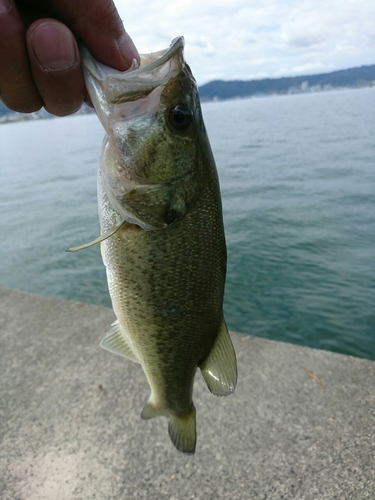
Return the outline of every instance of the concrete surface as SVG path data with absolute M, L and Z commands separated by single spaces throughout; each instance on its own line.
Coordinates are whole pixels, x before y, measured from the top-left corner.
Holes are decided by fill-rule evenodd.
M 0 496 L 1 500 L 171 499 L 238 499 L 375 500 L 375 362 L 236 334 L 232 335 L 239 362 L 239 382 L 235 395 L 225 398 L 217 398 L 209 393 L 200 374 L 197 374 L 194 399 L 197 410 L 198 436 L 197 450 L 194 457 L 186 456 L 176 451 L 169 441 L 166 419 L 140 421 L 140 410 L 150 393 L 141 366 L 100 349 L 98 344 L 113 319 L 113 313 L 107 308 L 57 300 L 0 288 L 1 397 L 0 404 Z

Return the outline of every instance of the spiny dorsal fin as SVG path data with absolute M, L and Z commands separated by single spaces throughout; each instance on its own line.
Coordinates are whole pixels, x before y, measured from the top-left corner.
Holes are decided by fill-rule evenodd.
M 121 224 L 113 226 L 108 230 L 92 241 L 86 244 L 85 244 L 75 247 L 70 248 L 65 251 L 69 252 L 75 252 L 86 249 L 99 243 L 107 239 L 118 231 L 126 222 L 127 221 L 123 221 Z
M 118 320 L 116 320 L 112 325 L 110 329 L 100 343 L 100 347 L 113 353 L 120 355 L 138 363 L 140 362 L 129 343 L 127 338 Z
M 227 328 L 224 318 L 223 317 L 219 330 L 219 332 L 212 348 L 206 360 L 200 365 L 200 369 L 210 391 L 217 396 L 225 396 L 234 392 L 237 381 L 237 365 L 235 352 Z

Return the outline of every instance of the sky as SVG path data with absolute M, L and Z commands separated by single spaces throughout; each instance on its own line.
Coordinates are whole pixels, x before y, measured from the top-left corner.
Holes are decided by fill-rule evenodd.
M 199 85 L 218 79 L 227 80 L 245 80 L 324 73 L 364 65 L 375 64 L 375 0 L 211 0 L 114 0 L 126 28 L 141 54 L 167 48 L 174 37 L 181 35 L 185 36 L 185 56 Z

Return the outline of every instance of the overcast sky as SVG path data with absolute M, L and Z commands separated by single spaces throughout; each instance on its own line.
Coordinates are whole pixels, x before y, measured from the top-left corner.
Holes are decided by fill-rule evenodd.
M 185 38 L 185 54 L 199 85 L 215 79 L 233 80 L 300 75 L 328 72 L 335 70 L 375 63 L 375 0 L 168 0 L 114 0 L 127 30 L 142 53 L 167 48 L 174 37 L 182 34 Z

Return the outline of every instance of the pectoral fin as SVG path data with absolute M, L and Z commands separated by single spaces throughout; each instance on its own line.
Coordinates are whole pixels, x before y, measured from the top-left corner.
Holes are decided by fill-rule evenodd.
M 235 352 L 230 338 L 224 318 L 223 319 L 218 334 L 210 353 L 204 362 L 200 366 L 201 372 L 205 380 L 210 391 L 217 396 L 225 396 L 234 392 L 237 381 L 237 365 Z
M 110 329 L 100 343 L 100 347 L 113 353 L 120 355 L 129 359 L 136 362 L 141 363 L 129 343 L 125 333 L 124 333 L 118 320 L 112 324 Z
M 120 224 L 112 227 L 108 230 L 92 241 L 86 244 L 84 244 L 80 246 L 70 248 L 65 251 L 69 252 L 75 252 L 86 249 L 99 243 L 105 240 L 115 234 L 126 222 L 127 221 L 124 221 Z

